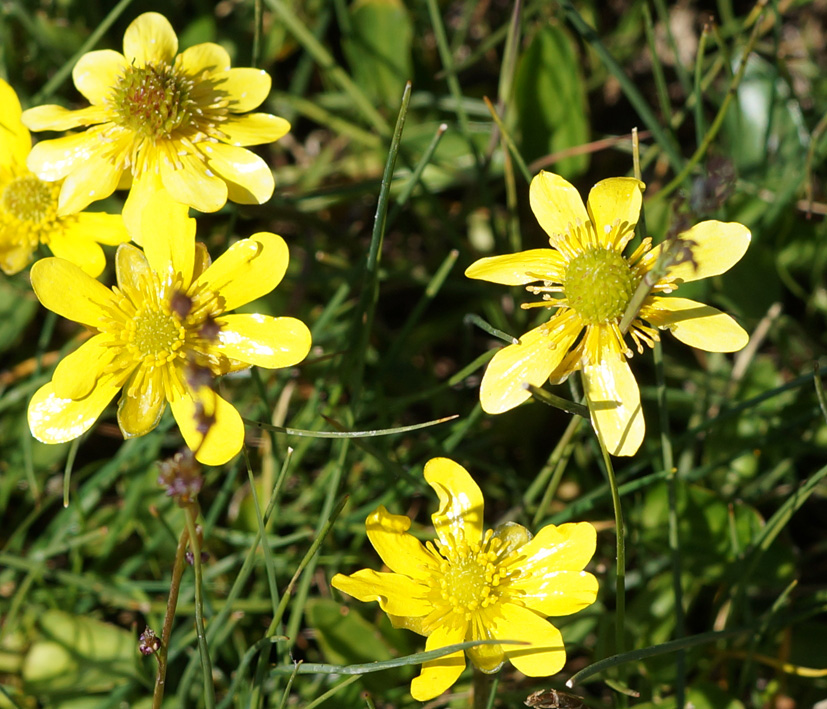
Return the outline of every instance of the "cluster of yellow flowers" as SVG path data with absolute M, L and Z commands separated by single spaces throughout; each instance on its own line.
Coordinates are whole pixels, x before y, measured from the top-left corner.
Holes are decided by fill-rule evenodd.
M 212 263 L 187 211 L 215 212 L 227 203 L 262 204 L 272 196 L 275 181 L 267 164 L 244 146 L 275 142 L 290 129 L 285 119 L 253 112 L 270 93 L 270 77 L 260 69 L 232 68 L 226 51 L 214 43 L 200 44 L 179 53 L 176 34 L 162 14 L 145 13 L 128 26 L 121 53 L 105 50 L 87 53 L 73 69 L 74 84 L 91 105 L 73 112 L 52 104 L 23 111 L 12 87 L 0 80 L 0 267 L 9 275 L 25 269 L 41 243 L 55 256 L 38 260 L 31 268 L 32 289 L 45 307 L 88 328 L 93 334 L 57 365 L 51 381 L 35 392 L 27 412 L 32 433 L 40 442 L 59 443 L 75 439 L 90 428 L 119 391 L 117 421 L 125 438 L 144 435 L 156 428 L 168 401 L 185 441 L 203 464 L 224 464 L 241 450 L 245 434 L 240 414 L 212 388 L 214 377 L 253 366 L 284 368 L 304 360 L 311 343 L 309 328 L 295 318 L 229 312 L 272 291 L 287 272 L 288 248 L 281 236 L 263 232 L 237 242 Z M 691 300 L 667 296 L 683 283 L 723 273 L 743 257 L 751 236 L 741 224 L 706 221 L 678 236 L 685 255 L 669 259 L 646 237 L 629 257 L 623 254 L 634 234 L 642 203 L 643 183 L 631 178 L 611 178 L 594 185 L 585 206 L 574 187 L 558 175 L 542 172 L 530 184 L 530 204 L 552 247 L 481 259 L 467 268 L 466 276 L 506 285 L 523 285 L 542 300 L 523 306 L 553 309 L 552 316 L 495 355 L 482 380 L 480 396 L 484 411 L 499 415 L 529 399 L 528 386 L 560 381 L 580 369 L 592 424 L 612 455 L 633 455 L 645 433 L 637 384 L 628 364 L 627 333 L 640 353 L 666 328 L 684 343 L 709 351 L 732 352 L 745 346 L 748 335 L 730 316 Z M 363 601 L 376 599 L 395 625 L 426 635 L 428 651 L 468 640 L 494 641 L 467 649 L 471 661 L 484 672 L 496 672 L 507 658 L 524 674 L 543 677 L 560 671 L 566 658 L 561 634 L 545 617 L 572 614 L 596 600 L 597 579 L 584 570 L 595 551 L 596 533 L 591 523 L 548 525 L 535 536 L 512 522 L 483 533 L 483 497 L 468 471 L 451 460 L 436 457 L 425 465 L 425 478 L 439 496 L 440 508 L 431 518 L 438 538 L 424 546 L 408 532 L 411 520 L 380 507 L 367 518 L 367 535 L 391 573 L 365 570 L 332 578 L 333 586 Z M 461 651 L 426 662 L 411 688 L 414 698 L 428 700 L 450 687 L 466 666 Z M 121 215 L 81 211 L 120 188 L 129 190 Z M 95 279 L 105 270 L 102 245 L 116 245 L 116 285 L 108 288 Z M 641 283 L 650 288 L 625 332 L 619 325 Z M 63 130 L 86 129 L 32 145 L 29 130 Z

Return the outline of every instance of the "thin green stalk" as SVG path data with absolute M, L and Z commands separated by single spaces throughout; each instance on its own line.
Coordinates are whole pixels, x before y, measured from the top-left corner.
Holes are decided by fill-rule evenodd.
M 493 119 L 499 130 L 503 140 L 506 144 L 515 162 L 527 184 L 530 184 L 532 177 L 524 160 L 518 150 L 509 132 L 505 126 L 492 103 L 487 97 L 482 97 Z
M 262 25 L 262 0 L 254 0 L 254 32 L 252 48 L 251 66 L 255 68 L 259 67 L 261 59 L 260 54 L 260 48 Z
M 703 107 L 703 89 L 702 85 L 703 75 L 703 63 L 705 51 L 705 47 L 709 33 L 708 23 L 704 23 L 698 46 L 696 60 L 694 75 L 694 113 L 696 136 L 696 142 L 700 145 L 703 139 L 705 132 L 705 121 Z
M 668 494 L 668 540 L 671 558 L 673 591 L 675 607 L 675 639 L 684 638 L 685 632 L 682 586 L 682 564 L 679 535 L 677 501 L 677 480 L 672 445 L 670 439 L 666 388 L 662 348 L 661 341 L 656 341 L 653 348 L 657 385 L 657 395 L 660 425 L 660 434 L 663 469 L 669 473 L 667 480 Z M 675 688 L 676 706 L 683 707 L 685 702 L 686 658 L 684 650 L 678 650 L 676 660 L 676 679 Z
M 487 709 L 491 695 L 492 674 L 482 672 L 475 665 L 473 668 L 473 686 L 471 704 L 472 709 Z
M 505 332 L 494 327 L 478 315 L 474 314 L 466 314 L 463 319 L 465 323 L 472 324 L 481 329 L 490 335 L 509 344 L 519 344 L 519 339 Z
M 203 615 L 203 584 L 201 554 L 201 541 L 196 526 L 195 520 L 197 512 L 197 508 L 193 506 L 187 506 L 184 511 L 189 535 L 190 547 L 193 557 L 193 563 L 195 582 L 195 621 L 204 685 L 204 698 L 205 706 L 209 709 L 213 709 L 215 705 L 214 687 L 212 677 L 212 669 L 206 637 Z
M 278 607 L 279 599 L 278 589 L 276 580 L 274 563 L 271 549 L 265 541 L 261 546 L 263 552 L 264 562 L 273 613 L 275 614 Z M 265 525 L 256 488 L 256 483 L 246 448 L 243 449 L 245 463 L 247 470 L 253 505 L 255 512 L 259 533 L 262 540 L 266 539 Z
M 68 509 L 69 503 L 71 479 L 71 475 L 77 453 L 82 439 L 79 437 L 72 441 L 64 468 L 63 491 L 63 507 Z
M 670 101 L 665 77 L 662 65 L 659 58 L 657 50 L 652 17 L 648 4 L 644 1 L 642 8 L 644 19 L 644 25 L 647 42 L 652 60 L 652 68 L 655 81 L 656 91 L 664 121 L 667 122 L 671 119 L 673 109 Z
M 541 489 L 545 486 L 546 481 L 556 467 L 558 462 L 563 456 L 563 451 L 572 439 L 579 428 L 581 423 L 584 419 L 578 416 L 573 416 L 570 420 L 563 434 L 557 442 L 543 469 L 529 486 L 523 496 L 522 502 L 525 507 L 530 506 L 539 494 Z M 538 520 L 535 517 L 535 526 Z
M 590 414 L 587 406 L 555 395 L 539 387 L 526 383 L 523 386 L 528 389 L 533 398 L 545 404 L 564 411 L 571 414 L 585 418 L 589 418 Z

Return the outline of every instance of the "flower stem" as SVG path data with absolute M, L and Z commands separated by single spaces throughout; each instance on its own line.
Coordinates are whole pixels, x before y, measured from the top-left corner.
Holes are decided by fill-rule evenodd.
M 473 676 L 472 709 L 487 709 L 490 703 L 489 700 L 493 675 L 485 673 L 480 670 L 475 666 L 473 669 Z
M 205 633 L 203 618 L 203 601 L 201 551 L 201 540 L 195 523 L 197 511 L 197 507 L 190 505 L 185 508 L 186 522 L 190 540 L 190 546 L 193 556 L 193 564 L 195 579 L 195 619 L 202 670 L 204 680 L 205 700 L 205 706 L 211 709 L 215 706 L 215 701 L 211 663 Z
M 162 630 L 160 647 L 156 655 L 158 665 L 153 696 L 152 709 L 161 709 L 165 688 L 165 679 L 167 667 L 167 659 L 173 624 L 180 588 L 180 584 L 185 566 L 185 554 L 189 536 L 189 529 L 184 529 L 181 534 L 178 543 L 173 567 L 168 600 Z

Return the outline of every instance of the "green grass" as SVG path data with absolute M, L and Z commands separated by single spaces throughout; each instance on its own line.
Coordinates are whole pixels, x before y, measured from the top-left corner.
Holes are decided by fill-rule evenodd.
M 234 66 L 260 66 L 273 76 L 273 92 L 263 109 L 289 118 L 294 128 L 285 139 L 260 151 L 276 173 L 276 192 L 269 204 L 199 216 L 198 233 L 215 259 L 232 240 L 266 229 L 284 235 L 292 257 L 285 281 L 254 308 L 301 318 L 313 331 L 312 353 L 299 367 L 226 378 L 220 386 L 249 422 L 245 453 L 222 468 L 205 469 L 199 520 L 206 559 L 195 569 L 175 558 L 179 541 L 195 524 L 157 485 L 158 461 L 172 456 L 182 443 L 169 412 L 151 435 L 123 442 L 111 408 L 79 443 L 48 447 L 33 440 L 26 424 L 27 401 L 76 342 L 79 327 L 48 315 L 33 296 L 26 273 L 0 281 L 0 706 L 65 708 L 151 707 L 157 662 L 136 650 L 146 625 L 161 635 L 171 586 L 180 590 L 167 649 L 166 707 L 414 707 L 408 684 L 421 660 L 422 638 L 391 627 L 376 603 L 362 604 L 330 588 L 333 574 L 382 565 L 366 539 L 363 520 L 378 505 L 415 518 L 413 532 L 425 539 L 436 498 L 421 475 L 427 459 L 448 455 L 467 467 L 485 493 L 487 527 L 510 519 L 537 531 L 543 524 L 587 520 L 598 526 L 598 552 L 589 568 L 601 582 L 597 604 L 560 620 L 570 662 L 551 678 L 525 679 L 506 664 L 494 686 L 493 707 L 518 707 L 535 690 L 552 687 L 581 694 L 587 707 L 675 707 L 685 700 L 700 709 L 813 705 L 827 694 L 827 652 L 827 536 L 824 531 L 827 428 L 814 377 L 824 377 L 827 304 L 827 169 L 825 52 L 819 34 L 827 19 L 818 2 L 707 3 L 704 10 L 674 10 L 670 3 L 524 0 L 516 14 L 509 2 L 382 2 L 375 0 L 130 3 L 33 3 L 12 0 L 0 6 L 0 71 L 27 107 L 45 102 L 82 106 L 69 72 L 79 54 L 94 48 L 119 48 L 125 26 L 146 9 L 166 12 L 184 46 L 215 40 L 230 50 Z M 647 437 L 636 457 L 613 459 L 625 525 L 625 609 L 620 618 L 612 496 L 591 426 L 537 400 L 495 417 L 480 412 L 477 386 L 494 347 L 528 329 L 537 313 L 519 309 L 526 292 L 464 278 L 463 270 L 479 257 L 547 244 L 529 208 L 527 177 L 542 167 L 561 173 L 584 193 L 601 178 L 633 174 L 630 131 L 639 128 L 646 231 L 657 242 L 707 218 L 743 222 L 753 233 L 749 252 L 731 272 L 680 290 L 733 314 L 753 336 L 748 348 L 730 357 L 693 351 L 666 334 L 660 351 L 633 357 L 647 422 Z M 469 669 L 436 706 L 468 707 L 473 678 Z M 294 435 L 283 430 L 372 431 L 404 428 L 385 436 L 325 438 Z M 578 377 L 548 392 L 578 400 Z M 358 667 L 376 661 L 389 668 L 367 673 Z M 125 193 L 118 193 L 104 206 L 117 211 Z M 196 618 L 207 628 L 199 643 Z M 430 427 L 414 425 L 456 415 Z

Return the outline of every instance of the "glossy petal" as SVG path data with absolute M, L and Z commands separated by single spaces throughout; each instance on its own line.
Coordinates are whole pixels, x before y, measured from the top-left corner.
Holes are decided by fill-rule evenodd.
M 687 299 L 674 297 L 652 297 L 640 315 L 651 324 L 657 327 L 669 329 L 675 337 L 687 345 L 711 352 L 737 352 L 745 347 L 749 339 L 747 332 L 730 316 L 710 306 Z
M 36 261 L 31 270 L 31 280 L 34 291 L 40 301 L 45 307 L 70 320 L 100 329 L 109 319 L 109 310 L 116 305 L 114 293 L 99 282 L 85 273 L 80 267 L 66 260 L 57 258 L 47 258 Z
M 399 616 L 424 616 L 432 609 L 430 604 L 424 597 L 427 587 L 406 576 L 394 573 L 377 572 L 370 569 L 362 569 L 351 575 L 336 574 L 330 582 L 333 587 L 361 601 L 378 601 L 383 611 Z
M 206 143 L 201 149 L 207 158 L 207 163 L 210 170 L 218 174 L 226 183 L 228 198 L 235 203 L 246 204 L 262 204 L 269 200 L 274 190 L 274 176 L 268 165 L 256 154 L 244 148 L 218 143 Z
M 292 366 L 302 361 L 308 354 L 311 344 L 310 331 L 304 323 L 292 317 L 274 317 L 258 314 L 239 314 L 225 316 L 217 319 L 217 324 L 221 327 L 218 340 L 212 347 L 230 358 L 248 364 L 271 369 Z
M 192 207 L 202 212 L 215 212 L 226 204 L 228 193 L 227 184 L 206 166 L 202 161 L 193 156 L 179 156 L 182 166 L 175 169 L 165 161 L 161 163 L 161 176 L 163 184 L 174 200 Z
M 508 602 L 500 607 L 500 614 L 495 617 L 493 635 L 500 640 L 511 640 L 527 642 L 530 646 L 511 644 L 502 645 L 506 655 L 517 669 L 528 676 L 550 676 L 560 671 L 565 663 L 566 655 L 561 632 L 548 621 L 528 609 Z
M 179 398 L 171 402 L 172 411 L 187 445 L 195 454 L 197 460 L 206 465 L 221 465 L 227 462 L 240 452 L 244 439 L 244 425 L 236 409 L 219 395 L 204 387 L 199 392 Z M 215 420 L 205 436 L 198 430 L 198 425 L 196 401 L 198 401 L 205 416 L 214 416 Z
M 634 230 L 640 214 L 644 184 L 637 179 L 625 177 L 603 179 L 590 190 L 587 206 L 598 239 L 603 246 L 616 242 L 616 230 L 619 229 L 620 234 L 627 235 Z M 610 242 L 610 235 L 614 236 Z
M 38 131 L 48 130 L 57 131 L 69 130 L 104 122 L 109 118 L 108 110 L 100 106 L 91 106 L 76 110 L 69 110 L 59 105 L 43 105 L 26 110 L 22 116 L 24 124 L 31 130 Z M 65 141 L 69 138 L 81 138 L 88 141 L 89 136 L 82 133 L 77 135 L 46 141 L 44 143 L 55 143 L 59 141 Z M 91 147 L 95 147 L 94 142 Z
M 126 227 L 133 240 L 139 245 L 143 244 L 143 230 L 142 223 L 144 211 L 151 201 L 160 192 L 165 196 L 165 203 L 156 200 L 154 208 L 161 209 L 166 213 L 176 209 L 181 212 L 181 216 L 175 215 L 176 221 L 188 215 L 188 206 L 175 200 L 164 187 L 160 174 L 151 169 L 143 173 L 133 181 L 122 212 Z
M 117 186 L 122 172 L 114 163 L 97 151 L 89 156 L 85 162 L 78 163 L 65 179 L 61 188 L 58 209 L 58 214 L 63 216 L 81 211 L 92 202 L 107 197 L 113 193 Z
M 407 516 L 390 514 L 381 504 L 366 520 L 367 535 L 372 545 L 382 560 L 393 572 L 415 579 L 426 580 L 434 570 L 435 560 L 418 539 L 407 533 L 412 521 Z
M 91 277 L 96 278 L 103 272 L 106 262 L 106 258 L 100 245 L 87 236 L 77 232 L 65 233 L 57 232 L 49 240 L 49 248 L 54 256 L 67 260 L 79 266 Z
M 205 72 L 213 74 L 228 71 L 231 65 L 230 56 L 224 48 L 217 44 L 208 42 L 195 45 L 186 49 L 175 58 L 175 67 L 195 78 Z
M 480 488 L 465 468 L 448 458 L 433 458 L 426 463 L 424 471 L 425 479 L 438 495 L 440 503 L 438 511 L 432 515 L 432 522 L 441 541 L 447 545 L 454 546 L 456 541 L 464 539 L 470 544 L 478 543 L 482 537 L 482 524 L 484 500 Z
M 131 244 L 121 244 L 117 250 L 115 261 L 118 286 L 123 293 L 135 304 L 142 302 L 146 292 L 153 288 L 152 272 L 146 257 L 142 251 Z
M 125 439 L 141 436 L 153 430 L 157 425 L 165 409 L 166 401 L 164 394 L 162 372 L 161 368 L 154 368 L 138 367 L 124 387 L 124 392 L 120 399 L 117 414 L 118 424 Z
M 112 361 L 112 338 L 103 334 L 98 334 L 83 343 L 79 348 L 67 355 L 57 363 L 52 379 L 53 391 L 58 398 L 73 399 L 81 399 L 89 395 L 93 390 L 98 379 L 102 377 L 105 369 Z
M 266 99 L 270 92 L 272 82 L 268 73 L 262 70 L 253 68 L 235 68 L 219 74 L 215 74 L 213 78 L 217 83 L 219 90 L 226 93 L 229 100 L 229 111 L 241 113 L 255 109 Z
M 31 148 L 31 140 L 29 132 L 22 122 L 21 117 L 22 113 L 20 103 L 16 94 L 8 83 L 0 79 L 0 138 L 0 167 L 20 169 L 26 164 L 26 159 Z
M 187 211 L 178 204 L 171 201 L 168 194 L 162 190 L 152 196 L 143 212 L 141 227 L 144 252 L 152 270 L 162 276 L 170 272 L 181 274 L 183 289 L 188 288 L 194 277 L 196 220 L 187 216 Z
M 64 231 L 67 237 L 81 237 L 94 240 L 99 243 L 114 246 L 129 241 L 129 236 L 122 218 L 120 214 L 111 214 L 100 212 L 81 212 L 65 222 Z
M 645 424 L 640 404 L 640 396 L 637 383 L 625 358 L 621 355 L 612 355 L 604 361 L 596 364 L 589 364 L 583 367 L 584 387 L 594 427 L 601 436 L 610 454 L 616 456 L 631 456 L 637 451 L 642 442 L 645 431 Z
M 548 325 L 555 323 L 553 318 L 549 324 L 540 326 L 528 332 L 520 338 L 520 344 L 507 346 L 496 354 L 486 370 L 481 384 L 480 399 L 483 410 L 492 414 L 498 414 L 510 410 L 530 398 L 530 393 L 524 386 L 525 382 L 539 387 L 546 382 L 549 376 L 567 353 L 578 333 L 566 331 L 561 332 L 557 337 L 547 334 Z
M 472 278 L 505 285 L 522 285 L 541 280 L 560 282 L 564 279 L 566 265 L 565 260 L 558 251 L 551 249 L 533 249 L 517 253 L 500 256 L 486 257 L 478 260 L 466 269 L 465 276 Z
M 272 143 L 284 136 L 290 129 L 290 124 L 287 120 L 274 115 L 262 113 L 254 113 L 243 115 L 230 115 L 225 122 L 221 124 L 220 130 L 224 134 L 225 142 L 235 146 L 247 146 Z
M 411 694 L 416 701 L 426 701 L 438 696 L 444 692 L 454 684 L 466 666 L 464 652 L 460 651 L 423 663 L 420 676 L 415 677 L 411 684 Z M 425 652 L 465 641 L 465 627 L 452 628 L 447 626 L 440 626 L 427 638 Z
M 271 233 L 259 232 L 248 238 L 235 243 L 214 262 L 207 269 L 197 280 L 197 282 L 218 293 L 223 301 L 223 311 L 227 312 L 267 294 L 277 286 L 286 271 L 289 255 L 286 243 L 280 236 Z
M 475 667 L 489 674 L 499 670 L 505 662 L 505 654 L 502 644 L 487 644 L 468 648 L 466 654 Z M 494 640 L 493 632 L 493 625 L 487 618 L 481 624 L 473 624 L 470 628 L 471 635 L 466 639 L 471 640 Z
M 578 192 L 571 184 L 557 174 L 541 171 L 532 181 L 530 187 L 530 204 L 533 212 L 539 223 L 549 236 L 551 245 L 555 247 L 565 236 L 572 225 L 584 224 L 590 219 Z
M 48 383 L 39 389 L 31 399 L 28 409 L 28 421 L 33 436 L 43 443 L 57 444 L 73 440 L 89 430 L 109 403 L 120 389 L 122 385 L 110 375 L 97 380 L 94 389 L 85 397 L 77 400 L 60 397 L 56 394 L 52 382 Z
M 30 170 L 43 180 L 52 181 L 64 178 L 76 167 L 89 160 L 96 151 L 98 137 L 90 131 L 71 135 L 52 140 L 42 141 L 34 145 L 27 159 L 27 164 Z
M 129 66 L 124 56 L 116 51 L 108 50 L 97 50 L 82 55 L 75 65 L 72 72 L 74 82 L 76 87 L 91 104 L 100 106 L 104 104 L 121 77 Z
M 751 241 L 750 231 L 741 224 L 733 222 L 727 223 L 711 220 L 699 223 L 678 237 L 685 242 L 695 242 L 690 244 L 693 261 L 687 261 L 671 267 L 668 273 L 670 279 L 676 278 L 686 282 L 694 281 L 724 273 L 737 263 L 744 255 Z M 649 258 L 656 259 L 664 244 L 659 244 L 650 253 Z
M 143 67 L 147 62 L 164 63 L 171 63 L 178 50 L 178 42 L 177 37 L 170 23 L 163 15 L 153 12 L 147 12 L 136 18 L 129 26 L 124 35 L 123 45 L 125 57 L 128 63 Z

